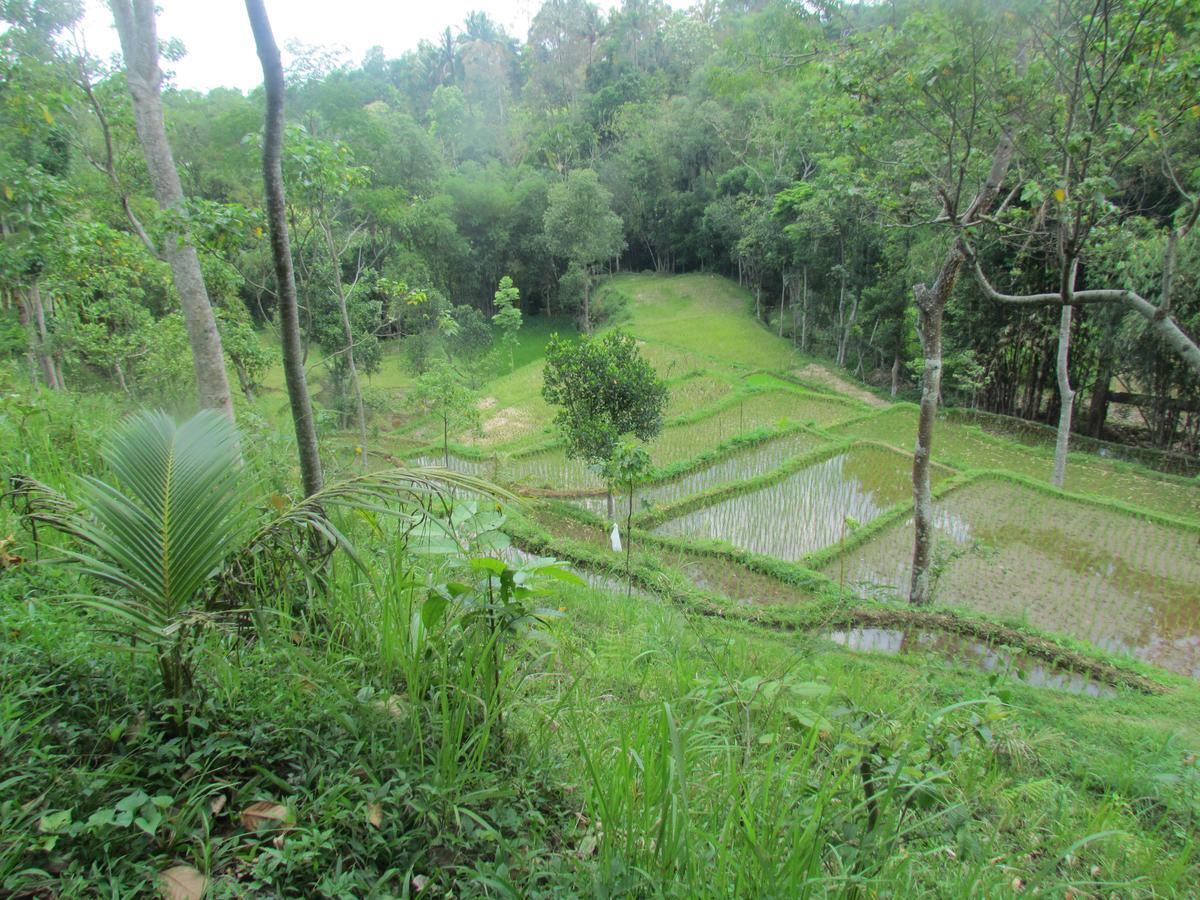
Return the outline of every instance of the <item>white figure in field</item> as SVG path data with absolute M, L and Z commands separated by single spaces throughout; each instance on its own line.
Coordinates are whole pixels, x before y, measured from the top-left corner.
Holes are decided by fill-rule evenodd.
M 620 534 L 618 524 L 614 522 L 612 528 L 610 537 L 612 548 L 614 552 L 621 552 L 622 548 Z

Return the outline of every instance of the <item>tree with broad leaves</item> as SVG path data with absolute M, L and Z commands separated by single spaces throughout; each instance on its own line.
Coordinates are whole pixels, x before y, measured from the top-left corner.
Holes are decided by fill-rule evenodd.
M 498 290 L 494 293 L 494 300 L 498 311 L 492 318 L 492 322 L 501 334 L 500 342 L 503 347 L 507 348 L 511 371 L 515 368 L 514 351 L 518 343 L 518 333 L 522 325 L 522 314 L 519 306 L 520 292 L 509 276 L 505 274 L 500 281 Z
M 622 439 L 632 435 L 642 441 L 652 440 L 662 429 L 669 389 L 643 357 L 633 337 L 617 329 L 597 338 L 585 335 L 577 341 L 564 340 L 555 333 L 547 346 L 542 395 L 550 403 L 560 407 L 554 420 L 564 438 L 567 457 L 581 460 L 601 473 L 607 483 L 607 505 L 609 519 L 614 516 L 612 460 Z
M 584 273 L 584 285 L 581 322 L 586 333 L 591 329 L 589 304 L 591 279 L 596 265 L 620 254 L 626 247 L 621 219 L 612 211 L 612 194 L 600 183 L 596 173 L 588 168 L 569 172 L 567 180 L 550 188 L 548 199 L 549 204 L 544 217 L 544 229 L 548 246 L 552 253 L 567 260 Z
M 417 380 L 414 388 L 408 396 L 408 403 L 414 410 L 427 414 L 432 414 L 442 424 L 443 465 L 449 469 L 449 434 L 451 430 L 466 427 L 477 427 L 479 423 L 479 413 L 476 394 L 467 387 L 449 363 L 439 358 Z

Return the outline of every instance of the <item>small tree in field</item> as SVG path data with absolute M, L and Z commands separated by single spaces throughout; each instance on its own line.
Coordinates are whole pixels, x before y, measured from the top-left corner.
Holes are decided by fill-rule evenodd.
M 567 457 L 582 460 L 603 474 L 607 482 L 609 519 L 614 517 L 612 462 L 621 439 L 630 435 L 647 442 L 661 431 L 668 392 L 665 384 L 642 356 L 633 337 L 618 330 L 597 338 L 585 336 L 576 341 L 564 340 L 553 334 L 547 348 L 542 395 L 549 403 L 560 406 L 554 420 L 565 440 Z
M 492 318 L 493 325 L 500 331 L 500 343 L 508 352 L 511 372 L 515 367 L 514 351 L 518 343 L 518 333 L 523 323 L 522 313 L 518 305 L 520 293 L 510 277 L 504 275 L 494 296 L 495 304 L 498 310 Z
M 419 377 L 408 397 L 408 405 L 416 411 L 434 415 L 442 424 L 444 467 L 449 467 L 448 435 L 451 429 L 456 430 L 467 427 L 478 427 L 479 419 L 476 394 L 464 384 L 457 372 L 444 360 L 438 360 Z
M 610 484 L 614 483 L 620 486 L 626 494 L 627 500 L 625 539 L 627 586 L 627 597 L 632 595 L 632 572 L 631 559 L 632 537 L 632 518 L 635 489 L 650 478 L 653 468 L 648 451 L 642 445 L 627 441 L 621 441 L 616 447 L 612 456 L 606 466 L 606 478 Z

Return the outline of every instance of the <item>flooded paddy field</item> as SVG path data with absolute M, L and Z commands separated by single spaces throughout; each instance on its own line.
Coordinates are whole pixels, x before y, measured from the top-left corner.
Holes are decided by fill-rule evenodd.
M 1051 688 L 1089 696 L 1113 696 L 1116 692 L 1112 686 L 1083 674 L 1064 669 L 1040 659 L 1018 651 L 942 632 L 898 628 L 860 627 L 846 630 L 835 630 L 825 635 L 832 641 L 855 651 L 890 654 L 934 655 L 954 663 L 961 664 L 988 672 L 1000 672 L 1031 686 Z
M 634 492 L 634 514 L 650 507 L 664 505 L 721 484 L 755 477 L 777 468 L 787 460 L 816 448 L 822 440 L 809 432 L 796 432 L 771 439 L 746 450 L 739 451 L 678 478 L 644 486 Z M 582 497 L 576 502 L 601 516 L 606 513 L 606 497 Z M 628 496 L 620 498 L 619 509 L 625 511 Z
M 816 550 L 838 543 L 848 531 L 847 517 L 864 525 L 910 494 L 905 475 L 912 466 L 909 456 L 880 447 L 860 446 L 802 470 L 773 485 L 712 504 L 662 523 L 656 530 L 659 534 L 723 540 L 749 551 L 793 562 Z M 934 470 L 934 481 L 946 474 L 943 470 Z
M 1070 492 L 1092 494 L 1169 515 L 1200 521 L 1200 479 L 1188 484 L 1177 479 L 1157 478 L 1149 473 L 1118 468 L 1099 459 L 1085 461 L 1072 457 L 1067 466 L 1065 489 Z M 1045 481 L 1049 480 L 1053 466 L 1052 457 L 994 439 L 977 427 L 943 419 L 937 423 L 933 446 L 933 459 L 963 469 L 1002 469 Z M 910 448 L 915 436 L 916 410 L 906 407 L 899 407 L 857 422 L 830 428 L 836 433 L 850 437 L 878 440 L 904 448 Z
M 788 421 L 800 423 L 813 422 L 821 426 L 846 418 L 850 413 L 844 403 L 824 399 L 815 395 L 803 395 L 790 391 L 779 390 L 749 395 L 714 414 L 693 422 L 668 427 L 648 446 L 654 465 L 661 467 L 690 458 L 735 436 Z
M 1200 544 L 1195 533 L 1080 502 L 1052 496 L 1014 483 L 989 480 L 953 491 L 936 504 L 938 577 L 934 603 L 968 607 L 1007 619 L 1023 620 L 1045 631 L 1068 634 L 1115 652 L 1122 652 L 1192 677 L 1200 677 Z M 908 584 L 911 562 L 912 529 L 911 520 L 899 522 L 844 555 L 846 580 L 858 593 L 902 595 Z M 837 558 L 825 566 L 825 574 L 837 578 L 842 564 Z
M 692 414 L 698 410 L 712 405 L 726 396 L 734 389 L 730 381 L 709 375 L 697 375 L 670 384 L 668 404 L 665 411 L 665 416 L 668 420 L 684 415 Z

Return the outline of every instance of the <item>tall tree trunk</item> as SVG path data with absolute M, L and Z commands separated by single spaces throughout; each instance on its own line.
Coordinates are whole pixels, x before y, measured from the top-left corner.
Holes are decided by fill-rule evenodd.
M 26 356 L 31 385 L 36 390 L 39 386 L 40 381 L 38 373 L 38 350 L 36 333 L 34 329 L 28 303 L 18 290 L 16 297 L 20 327 L 24 330 L 27 339 Z
M 161 98 L 162 73 L 159 65 L 154 0 L 110 0 L 123 54 L 136 127 L 156 199 L 161 209 L 179 214 L 183 212 L 184 195 L 165 129 Z M 192 352 L 200 405 L 220 410 L 232 421 L 234 417 L 231 395 L 218 330 L 201 272 L 196 250 L 185 234 L 168 233 L 163 242 L 163 252 L 172 271 L 173 280 L 180 299 Z
M 62 386 L 54 359 L 48 350 L 49 339 L 44 308 L 41 298 L 38 280 L 34 278 L 24 292 L 33 322 L 36 341 L 36 355 L 46 384 L 52 390 L 61 390 Z
M 584 274 L 584 288 L 585 286 L 583 309 L 583 329 L 585 334 L 591 334 L 591 329 L 589 303 L 590 301 L 590 292 L 591 272 L 590 267 L 585 267 Z
M 931 288 L 921 283 L 913 288 L 918 311 L 917 328 L 923 350 L 924 364 L 921 399 L 912 475 L 914 502 L 914 547 L 909 599 L 912 605 L 927 605 L 933 600 L 931 575 L 934 528 L 930 476 L 932 444 L 942 377 L 942 323 L 945 307 L 967 255 L 967 247 L 960 233 L 947 252 L 938 275 Z M 965 213 L 958 216 L 956 224 L 973 221 L 976 215 L 988 212 L 1009 167 L 1014 150 L 1012 135 L 1006 130 L 1000 137 L 988 175 Z
M 781 339 L 783 337 L 784 327 L 784 315 L 786 306 L 787 288 L 787 274 L 785 271 L 782 276 L 780 300 L 779 325 L 778 334 Z
M 894 355 L 893 364 L 891 368 L 891 376 L 890 397 L 895 398 L 898 394 L 900 370 L 901 366 L 901 356 L 898 350 Z
M 803 273 L 802 306 L 801 315 L 800 350 L 802 354 L 806 354 L 808 346 L 808 325 L 809 291 L 807 269 L 805 265 Z
M 1100 360 L 1097 375 L 1095 380 L 1089 405 L 1087 424 L 1087 433 L 1094 438 L 1102 438 L 1107 417 L 1111 382 L 1113 376 L 1111 354 L 1103 353 Z
M 944 263 L 940 274 L 932 289 L 918 284 L 914 289 L 918 310 L 917 328 L 923 351 L 922 389 L 912 476 L 914 496 L 914 551 L 909 600 L 913 605 L 924 605 L 932 602 L 931 570 L 934 527 L 930 479 L 929 474 L 933 437 L 941 385 L 942 365 L 941 331 L 944 307 L 962 261 L 957 241 Z
M 263 0 L 246 0 L 246 7 L 264 74 L 266 109 L 263 157 L 263 172 L 268 221 L 277 286 L 278 310 L 284 371 L 298 450 L 302 481 L 306 497 L 319 492 L 323 486 L 323 474 L 304 364 L 304 353 L 301 342 L 295 281 L 290 246 L 281 158 L 284 117 L 284 77 L 280 54 L 269 23 Z
M 332 232 L 332 226 L 323 213 L 320 217 L 330 264 L 333 270 L 335 293 L 337 300 L 345 344 L 345 354 L 351 387 L 354 397 L 357 429 L 360 437 L 359 454 L 363 471 L 367 470 L 367 435 L 365 410 L 357 368 L 354 356 L 354 343 L 352 325 L 349 317 L 347 297 L 341 274 L 340 262 Z
M 1052 482 L 1054 486 L 1062 488 L 1064 484 L 1075 395 L 1070 383 L 1069 370 L 1069 349 L 1073 306 L 1062 306 L 1060 321 L 1057 362 L 1057 374 L 1060 404 Z

